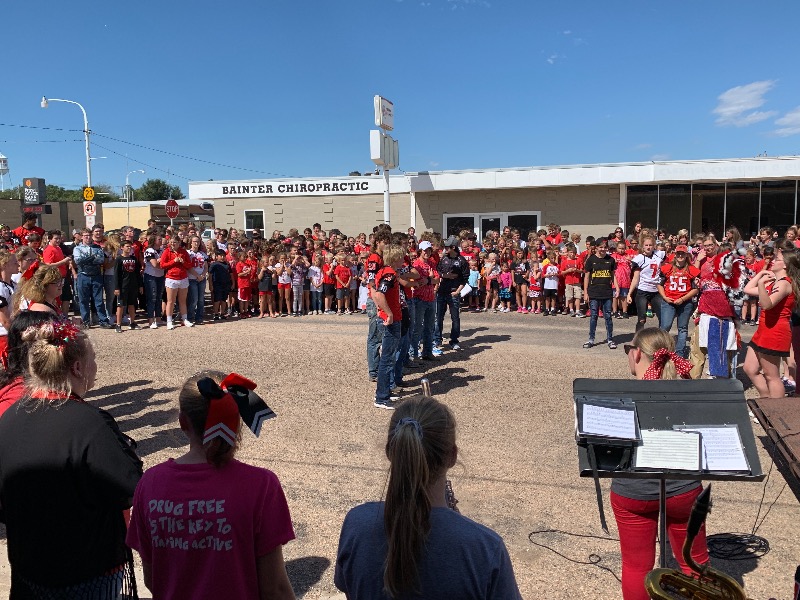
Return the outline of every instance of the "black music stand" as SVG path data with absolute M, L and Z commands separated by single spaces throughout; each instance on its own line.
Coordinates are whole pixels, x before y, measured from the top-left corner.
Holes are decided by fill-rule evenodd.
M 582 403 L 589 403 L 591 398 L 612 400 L 617 399 L 631 400 L 635 406 L 640 430 L 672 430 L 675 425 L 712 426 L 737 425 L 749 471 L 675 470 L 671 469 L 640 471 L 632 468 L 638 442 L 602 441 L 595 437 L 577 436 L 580 477 L 595 477 L 601 520 L 605 524 L 598 478 L 632 478 L 660 480 L 660 567 L 666 567 L 666 480 L 685 480 L 760 481 L 764 479 L 741 382 L 735 379 L 683 380 L 597 380 L 580 378 L 573 381 L 573 397 L 576 404 L 576 426 L 578 421 L 578 406 Z

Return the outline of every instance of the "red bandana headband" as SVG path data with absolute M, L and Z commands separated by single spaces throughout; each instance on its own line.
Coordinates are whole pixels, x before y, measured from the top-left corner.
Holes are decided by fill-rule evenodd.
M 680 377 L 684 379 L 691 379 L 690 371 L 693 366 L 691 362 L 681 357 L 674 352 L 671 352 L 665 348 L 661 348 L 654 353 L 652 361 L 645 373 L 643 377 L 644 380 L 654 380 L 661 379 L 665 365 L 670 359 L 674 362 L 676 370 Z
M 230 445 L 235 446 L 240 420 L 242 418 L 257 437 L 260 433 L 261 425 L 264 420 L 276 415 L 253 390 L 258 386 L 254 382 L 236 373 L 230 373 L 218 386 L 212 378 L 204 378 L 198 381 L 198 389 L 203 396 L 211 400 L 204 428 L 203 444 L 210 442 L 216 437 L 220 437 Z

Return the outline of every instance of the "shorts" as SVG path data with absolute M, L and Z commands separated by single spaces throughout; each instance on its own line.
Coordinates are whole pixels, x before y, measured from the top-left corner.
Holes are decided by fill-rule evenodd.
M 516 286 L 528 285 L 527 284 L 527 279 L 524 275 L 515 273 L 514 276 L 514 282 Z
M 510 300 L 512 296 L 511 293 L 511 289 L 509 288 L 501 288 L 499 292 L 499 298 L 505 300 Z
M 476 287 L 472 289 L 469 295 L 472 297 L 479 297 L 480 295 L 480 289 Z
M 230 293 L 231 289 L 219 289 L 215 287 L 213 291 L 212 298 L 213 302 L 226 302 Z
M 246 302 L 250 301 L 252 297 L 252 293 L 251 289 L 248 285 L 247 287 L 240 287 L 238 291 L 238 296 L 237 296 L 240 301 Z
M 622 298 L 626 298 L 629 292 L 629 288 L 625 287 L 621 287 L 619 290 L 619 297 Z
M 567 301 L 574 299 L 581 300 L 583 296 L 583 290 L 579 284 L 569 284 L 565 286 L 565 297 Z
M 117 299 L 118 308 L 119 307 L 125 308 L 131 306 L 136 307 L 137 303 L 138 295 L 138 289 L 134 288 L 124 289 L 120 290 L 120 293 Z
M 305 291 L 310 291 L 310 280 L 308 279 L 304 279 L 302 288 L 304 292 Z
M 344 299 L 349 297 L 349 289 L 347 288 L 337 288 L 336 291 L 336 298 L 339 299 Z
M 165 289 L 188 289 L 189 285 L 189 281 L 188 278 L 178 280 L 166 278 L 165 281 Z
M 270 291 L 259 291 L 259 297 L 263 297 L 272 296 L 274 292 Z
M 499 291 L 500 288 L 498 280 L 491 280 L 490 283 L 490 287 L 491 291 Z
M 556 289 L 542 289 L 542 294 L 544 298 L 556 298 L 558 290 Z
M 529 289 L 527 296 L 530 298 L 537 298 L 541 297 L 541 291 L 539 290 Z
M 785 351 L 777 350 L 773 349 L 765 348 L 756 344 L 751 341 L 749 345 L 752 349 L 758 353 L 774 356 L 783 357 L 789 357 L 790 353 L 789 350 Z
M 746 296 L 745 294 L 745 301 L 752 302 L 750 303 L 755 303 L 759 301 L 759 297 L 756 295 L 751 295 L 747 294 Z
M 276 285 L 278 285 L 278 290 L 286 290 L 291 289 L 291 283 L 280 283 L 280 282 Z
M 334 297 L 336 293 L 335 286 L 335 284 L 333 284 L 323 283 L 323 293 L 325 297 Z

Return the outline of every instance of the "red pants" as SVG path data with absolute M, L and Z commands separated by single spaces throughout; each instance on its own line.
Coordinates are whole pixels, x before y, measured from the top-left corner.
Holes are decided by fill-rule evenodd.
M 648 501 L 629 499 L 612 492 L 610 496 L 612 508 L 616 519 L 620 540 L 622 564 L 622 591 L 624 600 L 650 600 L 644 585 L 645 575 L 654 568 L 655 561 L 659 511 L 659 503 L 657 499 Z M 686 538 L 686 527 L 694 501 L 703 489 L 699 487 L 688 492 L 667 498 L 667 532 L 671 548 L 682 570 L 686 573 L 690 572 L 682 556 L 683 545 Z M 705 535 L 705 525 L 703 525 L 693 543 L 691 555 L 694 561 L 701 565 L 709 561 Z

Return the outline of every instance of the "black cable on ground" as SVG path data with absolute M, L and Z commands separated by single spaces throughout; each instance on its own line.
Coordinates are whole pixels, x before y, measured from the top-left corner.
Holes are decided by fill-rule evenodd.
M 621 583 L 620 577 L 616 574 L 614 570 L 606 566 L 599 564 L 602 560 L 602 557 L 594 553 L 589 554 L 588 559 L 584 561 L 571 558 L 559 552 L 550 546 L 534 541 L 533 536 L 541 534 L 554 533 L 581 538 L 588 538 L 597 539 L 605 541 L 619 542 L 619 539 L 609 537 L 585 534 L 579 534 L 567 532 L 555 529 L 545 529 L 531 532 L 528 536 L 529 541 L 536 546 L 543 548 L 561 557 L 570 562 L 575 564 L 595 566 L 611 574 L 617 581 Z

